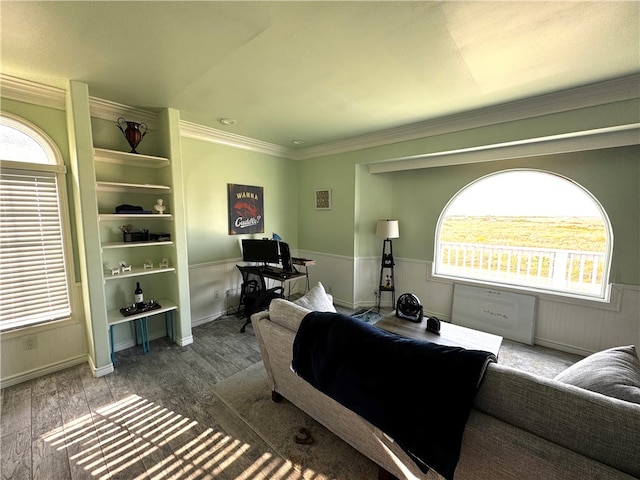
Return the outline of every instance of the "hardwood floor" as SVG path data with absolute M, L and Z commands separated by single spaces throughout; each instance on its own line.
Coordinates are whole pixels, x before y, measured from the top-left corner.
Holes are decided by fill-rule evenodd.
M 151 354 L 143 355 L 140 346 L 116 353 L 116 372 L 100 378 L 93 378 L 88 364 L 77 366 L 1 390 L 0 436 L 1 479 L 25 479 L 145 479 L 149 478 L 204 479 L 274 478 L 267 472 L 283 468 L 276 454 L 239 420 L 235 419 L 211 391 L 210 386 L 261 360 L 252 327 L 240 334 L 241 319 L 222 319 L 194 328 L 195 343 L 187 347 L 171 346 L 166 338 L 151 342 Z

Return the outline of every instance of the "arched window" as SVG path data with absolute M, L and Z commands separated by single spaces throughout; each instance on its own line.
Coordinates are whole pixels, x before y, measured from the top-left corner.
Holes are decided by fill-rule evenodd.
M 0 120 L 0 331 L 66 318 L 71 316 L 68 271 L 65 250 L 65 230 L 62 223 L 67 220 L 62 207 L 66 202 L 65 168 L 58 150 L 51 140 L 36 127 L 17 117 L 2 112 Z
M 459 191 L 449 202 L 441 214 L 437 227 L 434 257 L 434 274 L 454 278 L 551 292 L 566 295 L 602 299 L 606 298 L 613 241 L 612 230 L 607 216 L 599 202 L 587 191 L 576 183 L 557 174 L 536 170 L 517 169 L 494 173 L 476 180 Z

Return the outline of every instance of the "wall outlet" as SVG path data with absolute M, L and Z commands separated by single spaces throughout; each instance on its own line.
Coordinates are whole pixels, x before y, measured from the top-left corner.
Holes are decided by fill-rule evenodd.
M 25 337 L 24 342 L 24 348 L 25 350 L 29 350 L 37 348 L 37 337 L 34 335 L 30 335 Z
M 217 290 L 215 290 L 214 293 L 214 299 L 219 299 L 220 297 L 220 292 Z

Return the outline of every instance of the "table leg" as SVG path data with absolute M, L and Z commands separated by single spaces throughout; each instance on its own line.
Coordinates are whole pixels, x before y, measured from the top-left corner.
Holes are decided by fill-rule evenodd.
M 143 345 L 143 353 L 147 353 L 150 352 L 149 332 L 148 327 L 148 317 L 142 317 L 144 318 L 140 319 L 141 323 L 141 328 L 143 340 L 142 339 Z
M 115 361 L 114 342 L 113 337 L 113 326 L 112 324 L 109 328 L 110 343 L 111 349 L 110 347 L 111 357 L 111 361 L 114 365 Z
M 166 334 L 171 340 L 171 344 L 175 343 L 174 332 L 173 311 L 169 311 L 165 313 L 165 328 Z
M 134 333 L 134 342 L 137 347 L 138 344 L 138 338 L 137 325 L 137 321 L 135 320 L 133 321 Z M 141 338 L 142 336 L 142 331 L 141 333 Z

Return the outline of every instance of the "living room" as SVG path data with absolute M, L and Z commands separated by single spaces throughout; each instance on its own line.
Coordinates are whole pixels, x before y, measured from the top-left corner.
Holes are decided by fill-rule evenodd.
M 228 234 L 228 183 L 264 187 L 264 234 L 256 234 L 256 239 L 276 233 L 291 245 L 295 255 L 316 260 L 309 272 L 313 283 L 320 281 L 333 296 L 336 304 L 351 308 L 374 306 L 380 265 L 381 240 L 374 234 L 377 219 L 398 218 L 401 231 L 394 243 L 397 292 L 415 292 L 429 314 L 450 321 L 455 282 L 431 273 L 438 219 L 451 198 L 465 186 L 488 173 L 526 167 L 560 174 L 581 185 L 601 203 L 611 222 L 614 236 L 609 295 L 603 302 L 537 292 L 534 343 L 583 356 L 617 345 L 640 344 L 640 191 L 638 131 L 640 104 L 637 30 L 626 38 L 629 69 L 602 70 L 597 80 L 564 82 L 570 87 L 507 100 L 372 131 L 297 149 L 237 133 L 232 127 L 205 125 L 188 116 L 187 110 L 178 110 L 179 122 L 171 128 L 181 153 L 187 280 L 189 329 L 215 320 L 236 306 L 240 283 L 236 267 L 241 258 L 239 237 Z M 69 194 L 72 240 L 74 318 L 68 323 L 31 327 L 2 334 L 2 387 L 12 385 L 85 362 L 96 353 L 91 330 L 84 318 L 90 301 L 82 293 L 83 264 L 75 195 Z M 83 76 L 79 71 L 46 83 L 55 75 L 38 70 L 38 61 L 16 62 L 20 37 L 6 23 L 29 14 L 31 7 L 3 6 L 2 111 L 20 117 L 43 131 L 57 146 L 70 172 L 74 154 L 67 83 Z M 138 149 L 143 154 L 155 154 L 161 121 L 156 111 L 169 106 L 161 100 L 154 102 L 137 101 L 131 91 L 105 98 L 93 94 L 103 86 L 87 81 L 87 106 L 91 113 L 91 136 L 96 146 L 122 151 L 130 149 L 115 123 L 119 117 L 146 123 L 151 127 Z M 568 149 L 551 147 L 505 158 L 499 153 L 506 142 L 523 144 L 559 135 L 578 136 Z M 635 140 L 602 138 L 601 129 L 613 129 L 629 125 Z M 482 146 L 493 159 L 455 158 L 461 150 Z M 313 201 L 316 190 L 331 190 L 331 209 L 316 209 Z M 116 333 L 119 351 L 134 345 L 130 330 L 123 327 Z M 628 29 L 638 25 L 637 4 L 628 11 Z M 164 336 L 164 324 L 151 324 L 151 339 Z M 26 340 L 35 337 L 37 348 L 24 349 Z M 383 305 L 391 307 L 390 298 L 385 295 Z M 10 45 L 4 40 L 13 31 Z M 408 165 L 408 157 L 420 165 Z
M 638 77 L 633 75 L 564 91 L 422 122 L 409 129 L 388 129 L 369 139 L 357 137 L 297 151 L 239 136 L 225 137 L 220 130 L 181 120 L 180 139 L 184 168 L 185 215 L 192 325 L 212 320 L 231 308 L 240 285 L 235 266 L 241 256 L 238 238 L 227 234 L 227 183 L 264 186 L 265 235 L 276 232 L 289 243 L 297 255 L 316 259 L 316 266 L 310 268 L 311 279 L 323 282 L 338 304 L 355 307 L 373 305 L 379 267 L 380 240 L 375 236 L 375 222 L 381 218 L 398 218 L 402 234 L 395 242 L 397 292 L 411 291 L 420 297 L 428 313 L 450 320 L 453 282 L 430 275 L 438 217 L 449 200 L 464 186 L 487 173 L 515 168 L 533 168 L 561 174 L 583 186 L 602 204 L 611 221 L 615 238 L 610 272 L 611 296 L 608 302 L 584 301 L 544 294 L 539 296 L 535 335 L 536 343 L 584 355 L 632 339 L 640 344 L 640 327 L 637 316 L 640 278 L 638 219 L 633 205 L 638 205 L 638 145 L 599 144 L 597 148 L 578 146 L 566 151 L 490 161 L 439 162 L 437 158 L 450 158 L 449 152 L 480 145 L 493 145 L 638 123 Z M 69 139 L 66 129 L 64 89 L 3 75 L 3 109 L 34 123 L 52 137 L 68 163 Z M 3 336 L 3 379 L 76 361 L 83 355 L 84 332 L 76 327 L 71 335 L 79 339 L 65 356 L 42 357 L 42 352 L 19 368 L 14 359 L 22 357 L 21 338 Z M 116 103 L 117 97 L 102 100 L 92 126 L 95 143 L 124 151 L 128 146 L 113 123 L 122 114 L 154 125 L 154 113 Z M 370 174 L 371 164 L 434 153 L 441 153 L 424 167 Z M 329 188 L 332 193 L 332 209 L 314 209 L 314 191 Z M 57 337 L 45 332 L 39 340 L 43 350 L 56 349 Z M 154 149 L 154 127 L 139 147 L 142 154 Z M 80 279 L 77 247 L 74 247 L 76 279 Z

